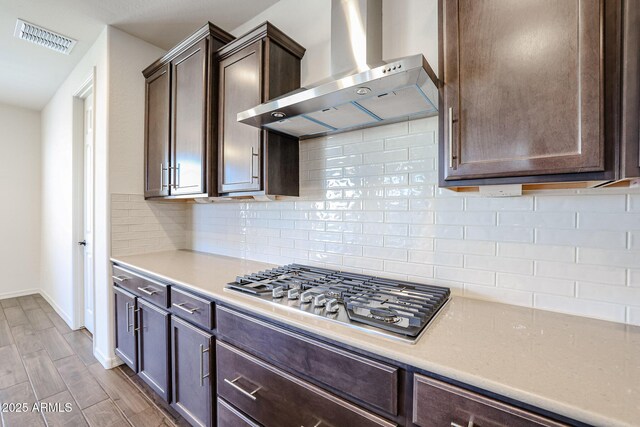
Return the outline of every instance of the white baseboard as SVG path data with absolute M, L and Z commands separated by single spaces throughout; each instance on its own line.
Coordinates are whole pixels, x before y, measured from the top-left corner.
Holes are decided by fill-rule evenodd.
M 122 361 L 119 357 L 115 356 L 109 357 L 104 355 L 99 349 L 94 347 L 94 356 L 100 363 L 105 369 L 111 369 L 124 363 Z
M 44 290 L 40 289 L 39 292 L 42 297 L 47 301 L 56 312 L 65 322 L 69 327 L 73 329 L 71 320 L 69 315 L 63 310 L 59 306 Z
M 32 288 L 34 289 L 29 289 L 21 291 L 4 293 L 0 294 L 0 299 L 5 299 L 12 298 L 37 294 L 41 293 L 41 290 L 37 288 Z

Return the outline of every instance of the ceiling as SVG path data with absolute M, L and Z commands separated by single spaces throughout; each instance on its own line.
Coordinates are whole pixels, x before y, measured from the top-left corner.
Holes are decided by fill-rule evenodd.
M 277 2 L 277 0 L 57 0 L 0 0 L 0 103 L 15 105 L 38 110 L 42 109 L 74 67 L 87 51 L 107 24 L 112 25 L 128 33 L 164 49 L 168 49 L 197 29 L 208 20 L 228 31 L 232 30 Z M 67 56 L 13 37 L 16 21 L 20 18 L 78 40 L 74 50 Z

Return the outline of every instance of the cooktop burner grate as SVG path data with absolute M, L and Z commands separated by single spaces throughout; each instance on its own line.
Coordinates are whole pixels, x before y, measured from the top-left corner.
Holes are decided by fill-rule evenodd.
M 405 337 L 410 340 L 415 339 L 449 299 L 450 290 L 443 287 L 393 280 L 296 264 L 284 266 L 240 277 L 226 286 L 230 289 L 250 294 L 277 304 L 284 305 L 345 323 L 365 325 L 397 335 Z

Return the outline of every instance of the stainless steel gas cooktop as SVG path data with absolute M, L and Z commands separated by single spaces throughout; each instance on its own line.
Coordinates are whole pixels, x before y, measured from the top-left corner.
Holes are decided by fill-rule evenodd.
M 228 289 L 249 294 L 275 304 L 285 306 L 373 332 L 414 343 L 449 298 L 450 292 L 449 288 L 387 279 L 295 264 L 284 266 L 240 277 L 227 285 Z

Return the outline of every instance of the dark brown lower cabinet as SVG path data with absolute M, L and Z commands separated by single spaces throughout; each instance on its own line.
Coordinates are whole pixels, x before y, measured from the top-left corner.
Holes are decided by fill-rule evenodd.
M 213 410 L 215 401 L 212 384 L 214 362 L 212 343 L 212 335 L 197 328 L 175 316 L 171 316 L 172 398 L 172 406 L 194 426 L 214 426 Z
M 142 299 L 138 299 L 138 340 L 139 374 L 148 385 L 168 402 L 170 398 L 170 375 L 169 352 L 169 313 L 156 307 Z
M 537 415 L 440 381 L 424 376 L 416 374 L 414 378 L 413 417 L 413 423 L 421 427 L 442 426 L 464 426 L 503 427 L 515 426 L 524 427 L 557 427 L 565 425 Z
M 137 298 L 132 294 L 114 286 L 115 306 L 115 318 L 116 328 L 115 335 L 115 353 L 133 370 L 138 373 L 137 333 L 136 328 L 137 328 L 135 319 Z
M 331 394 L 318 387 L 282 371 L 250 355 L 218 340 L 216 344 L 217 390 L 219 396 L 264 426 L 282 427 L 345 426 L 355 427 L 366 426 L 393 426 L 397 425 Z
M 243 414 L 223 400 L 218 397 L 217 404 L 217 427 L 259 427 L 259 425 L 255 423 Z

